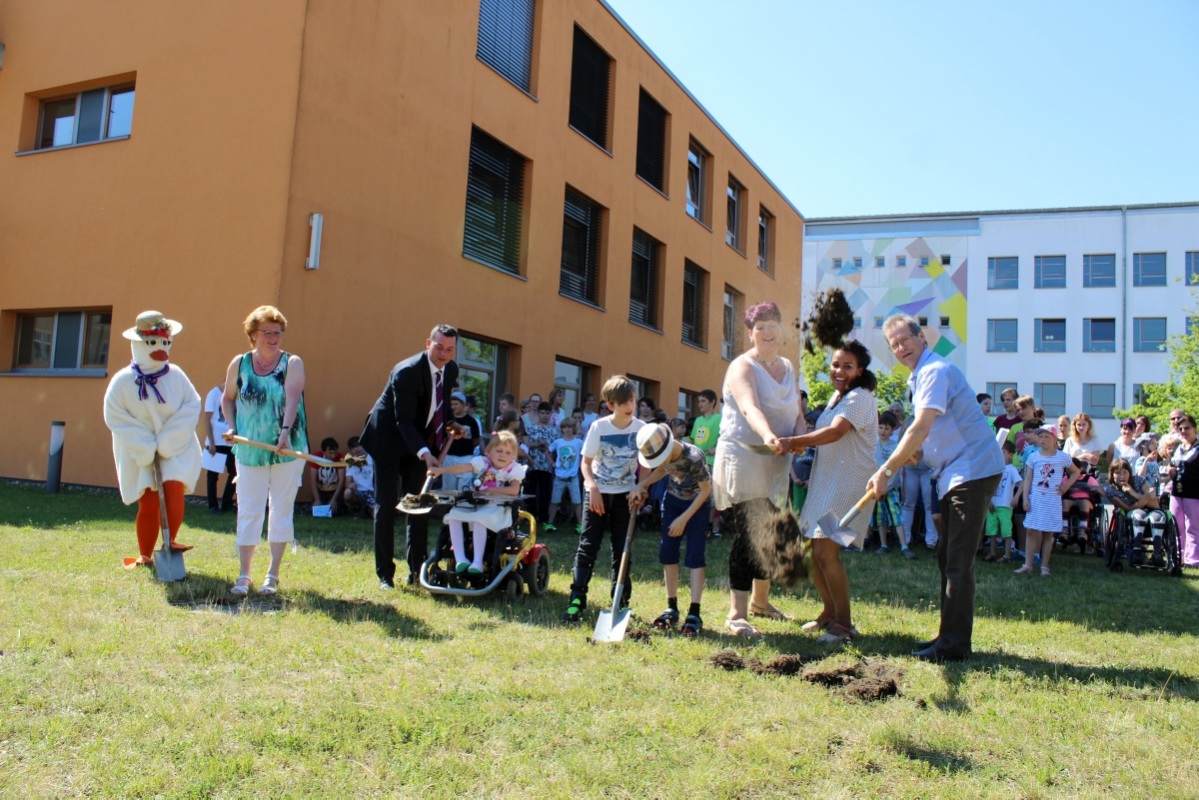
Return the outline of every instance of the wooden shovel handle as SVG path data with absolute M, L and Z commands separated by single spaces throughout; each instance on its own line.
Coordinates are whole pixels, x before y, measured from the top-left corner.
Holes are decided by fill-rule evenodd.
M 310 454 L 285 448 L 281 448 L 271 444 L 255 441 L 239 435 L 231 435 L 230 439 L 235 443 L 248 445 L 273 452 L 279 455 L 287 457 L 298 458 L 320 466 L 327 467 L 343 468 L 347 466 L 346 461 L 334 461 Z

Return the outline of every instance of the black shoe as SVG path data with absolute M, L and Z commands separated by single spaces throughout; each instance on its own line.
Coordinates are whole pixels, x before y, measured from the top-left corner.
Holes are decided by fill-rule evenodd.
M 417 575 L 414 573 L 409 573 L 406 582 L 408 586 L 414 586 L 418 584 Z
M 970 655 L 969 651 L 954 651 L 934 645 L 927 648 L 914 651 L 912 654 L 917 659 L 933 663 L 958 662 L 964 661 Z
M 380 590 L 388 591 L 390 590 L 394 590 L 395 586 L 392 580 L 382 579 L 379 585 Z
M 219 514 L 223 512 L 219 507 L 213 506 L 209 506 L 209 512 L 213 514 Z
M 917 642 L 913 652 L 925 650 L 935 646 L 939 640 L 939 638 L 933 638 L 935 639 L 919 642 Z
M 568 624 L 572 625 L 581 623 L 581 614 L 586 606 L 586 600 L 582 597 L 572 597 L 569 602 L 567 609 L 563 613 L 561 620 L 564 624 Z

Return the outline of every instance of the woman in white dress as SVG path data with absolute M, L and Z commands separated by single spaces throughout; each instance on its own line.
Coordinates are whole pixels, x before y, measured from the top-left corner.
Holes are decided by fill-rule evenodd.
M 852 623 L 848 577 L 840 558 L 841 546 L 829 537 L 832 532 L 822 530 L 816 521 L 830 511 L 838 520 L 847 513 L 864 494 L 867 483 L 876 470 L 875 453 L 878 443 L 878 410 L 873 392 L 877 385 L 876 376 L 868 369 L 871 359 L 869 351 L 858 341 L 841 344 L 832 354 L 829 373 L 836 392 L 820 416 L 814 432 L 779 440 L 783 452 L 801 453 L 806 447 L 816 447 L 808 493 L 800 518 L 800 528 L 813 542 L 813 581 L 821 595 L 824 606 L 817 618 L 802 627 L 807 631 L 824 631 L 818 641 L 828 644 L 844 642 L 858 635 Z M 860 541 L 864 539 L 871 514 L 869 506 L 851 523 Z

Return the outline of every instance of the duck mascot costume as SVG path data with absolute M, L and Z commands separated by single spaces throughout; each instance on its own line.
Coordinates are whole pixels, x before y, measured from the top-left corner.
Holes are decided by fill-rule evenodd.
M 104 419 L 113 436 L 113 449 L 121 495 L 124 504 L 138 503 L 136 522 L 139 556 L 124 558 L 125 569 L 151 564 L 161 525 L 155 465 L 156 458 L 162 479 L 172 550 L 185 551 L 192 548 L 174 541 L 184 516 L 184 496 L 193 489 L 201 471 L 201 449 L 196 433 L 201 407 L 200 397 L 185 373 L 168 360 L 173 337 L 182 330 L 181 324 L 154 310 L 139 313 L 135 326 L 123 332 L 123 337 L 131 341 L 132 363 L 115 374 L 105 394 Z

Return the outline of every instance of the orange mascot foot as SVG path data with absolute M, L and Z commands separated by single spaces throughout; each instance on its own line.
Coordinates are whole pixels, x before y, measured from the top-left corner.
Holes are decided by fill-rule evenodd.
M 171 550 L 177 552 L 185 552 L 189 550 L 193 549 L 194 546 L 179 543 L 176 541 L 172 541 L 171 546 Z
M 140 566 L 147 566 L 152 564 L 153 560 L 152 556 L 139 555 L 138 557 L 126 557 L 123 561 L 123 565 L 126 570 L 134 570 Z

